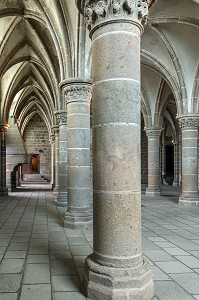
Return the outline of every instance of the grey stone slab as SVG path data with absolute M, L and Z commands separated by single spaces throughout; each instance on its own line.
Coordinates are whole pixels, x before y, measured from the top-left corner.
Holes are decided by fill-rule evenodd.
M 47 255 L 41 255 L 37 254 L 39 255 L 28 255 L 27 259 L 27 263 L 49 263 L 49 256 Z
M 50 258 L 52 259 L 65 260 L 72 259 L 72 255 L 70 251 L 51 251 L 51 253 Z
M 193 273 L 177 274 L 169 274 L 170 277 L 174 280 L 188 292 L 192 294 L 199 294 L 199 274 L 196 274 L 194 271 Z
M 49 246 L 51 251 L 65 251 L 69 250 L 69 247 L 67 242 L 53 242 L 55 243 L 50 243 Z
M 78 277 L 74 275 L 71 275 L 67 276 L 52 276 L 52 290 L 55 291 L 75 291 L 73 292 L 79 291 L 79 288 Z
M 26 258 L 27 252 L 28 251 L 16 251 L 12 250 L 12 251 L 7 250 L 5 254 L 4 258 L 15 258 L 22 259 Z
M 81 256 L 88 255 L 92 253 L 92 248 L 89 246 L 71 246 L 70 249 L 73 255 Z
M 38 247 L 36 246 L 41 247 L 47 247 L 48 245 L 48 239 L 31 239 L 30 244 L 31 247 Z
M 18 243 L 23 242 L 24 243 L 29 242 L 30 238 L 29 236 L 23 236 L 21 237 L 17 236 L 19 237 L 16 236 L 12 238 L 12 244 L 14 242 Z
M 17 292 L 20 287 L 21 282 L 22 278 L 22 275 L 20 274 L 0 274 L 0 290 L 2 293 L 5 292 L 13 292 L 13 293 Z
M 65 231 L 65 233 L 67 237 L 83 237 L 83 234 L 81 230 L 74 230 L 66 228 L 64 229 Z
M 180 286 L 175 282 L 173 281 L 156 281 L 154 282 L 155 288 L 155 293 L 156 297 L 160 300 L 193 300 L 194 298 L 189 294 Z
M 171 256 L 171 255 L 164 251 L 165 250 L 159 249 L 161 250 L 155 250 L 143 251 L 144 255 L 150 259 L 151 260 L 155 262 L 160 261 L 170 261 L 175 260 L 175 258 Z
M 76 274 L 75 265 L 74 265 L 72 260 L 52 260 L 51 263 L 51 274 L 54 275 L 71 275 Z
M 24 251 L 28 249 L 29 245 L 28 243 L 21 243 L 11 242 L 8 248 L 8 250 L 12 250 L 17 251 L 15 250 L 20 250 Z
M 167 242 L 154 242 L 156 245 L 162 248 L 169 248 L 176 247 L 176 245 L 170 242 L 166 241 Z
M 166 273 L 170 273 L 168 274 L 175 273 L 186 273 L 193 272 L 193 271 L 182 263 L 178 261 L 168 261 L 166 262 L 156 262 L 156 265 L 160 268 Z
M 0 273 L 20 273 L 22 271 L 24 263 L 24 259 L 3 259 L 2 263 L 1 261 L 0 269 Z
M 171 280 L 169 276 L 162 271 L 161 269 L 154 265 L 152 265 L 151 268 L 153 275 L 153 279 L 156 280 Z
M 26 284 L 37 284 L 46 283 L 50 283 L 50 271 L 49 264 L 27 264 L 25 270 L 23 283 Z
M 16 293 L 0 293 L 0 300 L 17 300 L 18 296 L 18 294 Z
M 41 247 L 37 246 L 33 247 L 33 246 L 29 248 L 29 252 L 27 253 L 32 254 L 38 255 L 37 254 L 41 255 L 45 255 L 49 253 L 49 251 L 48 247 Z
M 170 254 L 175 256 L 179 255 L 183 255 L 186 256 L 184 255 L 190 256 L 190 253 L 187 252 L 177 247 L 173 248 L 164 248 L 164 251 L 168 252 Z
M 74 259 L 76 267 L 77 266 L 84 266 L 85 262 L 85 260 L 87 256 L 75 256 L 73 257 Z
M 164 240 L 164 242 L 167 240 L 161 237 L 157 236 L 155 237 L 149 237 L 148 239 L 153 242 L 163 242 Z
M 31 235 L 31 239 L 47 239 L 48 238 L 48 234 L 47 233 L 43 233 L 39 234 L 40 233 L 36 234 L 35 233 Z
M 196 258 L 191 256 L 176 256 L 176 258 L 187 266 L 191 268 L 199 268 L 199 259 Z
M 0 239 L 0 247 L 3 247 L 6 246 L 4 247 L 8 246 L 11 240 L 12 239 L 7 239 L 3 238 L 5 239 Z
M 199 295 L 193 295 L 193 297 L 197 300 L 199 300 Z
M 68 240 L 70 246 L 76 246 L 74 245 L 80 246 L 89 245 L 88 240 L 87 242 L 86 238 L 80 237 L 69 237 Z
M 52 294 L 53 299 L 51 300 L 85 300 L 87 299 L 84 295 L 79 292 L 53 292 L 53 296 Z
M 4 247 L 0 247 L 0 254 L 4 254 L 7 248 L 5 245 Z
M 35 285 L 22 285 L 22 289 L 21 293 L 20 300 L 30 300 L 28 299 L 35 300 L 39 300 L 37 299 L 46 300 L 51 300 L 51 288 L 50 284 L 39 284 Z

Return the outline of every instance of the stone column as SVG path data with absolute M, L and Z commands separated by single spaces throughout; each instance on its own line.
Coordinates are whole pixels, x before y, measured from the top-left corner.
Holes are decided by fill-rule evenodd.
M 6 186 L 6 134 L 8 127 L 4 124 L 0 124 L 0 197 L 8 195 L 8 190 Z
M 55 179 L 55 135 L 53 134 L 50 135 L 50 139 L 49 141 L 51 145 L 51 181 L 50 183 L 52 187 L 52 189 L 54 189 Z
M 158 128 L 148 128 L 150 129 L 146 129 L 146 133 L 148 140 L 148 186 L 146 190 L 146 195 L 149 196 L 159 196 L 161 192 L 160 185 L 160 169 L 159 156 L 160 156 L 159 152 L 160 136 L 161 130 Z
M 181 129 L 182 139 L 182 193 L 179 198 L 179 204 L 190 206 L 199 206 L 198 185 L 198 153 L 197 142 L 198 136 L 199 116 L 196 117 L 192 116 L 183 116 L 179 118 L 179 125 Z
M 61 111 L 56 112 L 57 122 L 59 125 L 59 189 L 57 201 L 56 203 L 58 207 L 63 207 L 67 206 L 67 112 L 63 110 L 59 110 Z
M 162 137 L 161 152 L 161 182 L 164 184 L 166 184 L 166 159 L 165 138 L 165 131 L 163 131 Z
M 173 186 L 178 186 L 179 184 L 179 158 L 178 143 L 174 142 L 176 143 L 173 143 L 174 149 L 174 177 Z
M 76 228 L 89 228 L 92 224 L 92 216 L 90 206 L 90 111 L 91 89 L 91 83 L 85 81 L 77 78 L 73 78 L 62 82 L 61 85 L 65 94 L 67 105 L 68 138 L 68 208 L 65 214 L 64 227 L 75 229 Z
M 140 125 L 140 37 L 143 28 L 138 19 L 138 15 L 142 18 L 141 13 L 137 7 L 137 1 L 102 1 L 84 1 L 78 0 L 79 8 L 86 16 L 91 30 L 90 35 L 92 39 L 92 81 L 93 85 L 92 96 L 92 111 L 93 149 L 93 211 L 94 215 L 93 236 L 94 240 L 93 253 L 86 260 L 84 282 L 87 298 L 98 300 L 151 299 L 154 295 L 152 276 L 149 265 L 143 257 L 141 249 L 141 220 L 140 216 L 141 210 Z M 138 4 L 147 10 L 147 4 L 142 2 Z
M 55 135 L 55 184 L 53 192 L 55 196 L 58 195 L 59 187 L 59 126 L 53 126 L 53 131 Z

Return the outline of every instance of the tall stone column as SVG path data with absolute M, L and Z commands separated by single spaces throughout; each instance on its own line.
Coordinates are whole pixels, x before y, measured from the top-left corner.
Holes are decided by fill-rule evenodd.
M 161 130 L 158 128 L 149 128 L 151 129 L 146 129 L 146 133 L 148 140 L 148 186 L 146 190 L 146 195 L 149 196 L 159 196 L 161 192 L 160 185 L 160 164 L 159 162 L 160 158 L 159 150 L 160 140 L 160 136 Z
M 53 192 L 55 196 L 58 195 L 59 189 L 59 126 L 52 126 L 55 137 L 55 176 L 54 174 L 55 178 L 55 184 Z
M 92 217 L 90 205 L 90 111 L 91 89 L 91 83 L 85 81 L 77 78 L 73 78 L 62 82 L 61 85 L 65 94 L 67 105 L 68 138 L 68 207 L 66 212 L 65 212 L 64 227 L 73 228 L 89 228 L 92 224 Z
M 53 134 L 50 135 L 50 139 L 49 141 L 51 145 L 51 181 L 50 183 L 52 187 L 52 189 L 54 189 L 55 179 L 55 135 Z
M 92 40 L 92 81 L 93 85 L 92 96 L 92 111 L 93 149 L 93 223 L 93 236 L 94 240 L 93 253 L 86 260 L 84 284 L 88 299 L 122 300 L 127 299 L 151 299 L 154 295 L 152 276 L 149 265 L 143 257 L 141 247 L 141 188 L 140 147 L 140 37 L 143 27 L 139 22 L 138 15 L 142 19 L 140 8 L 147 9 L 147 3 L 141 2 L 137 8 L 137 1 L 107 1 L 103 0 L 99 1 L 93 0 L 88 1 L 78 0 L 79 8 L 87 18 Z
M 179 157 L 178 144 L 176 141 L 174 144 L 173 142 L 174 150 L 174 177 L 173 186 L 178 186 L 179 184 Z
M 67 206 L 67 113 L 65 110 L 61 110 L 57 112 L 56 111 L 57 122 L 59 125 L 59 189 L 57 201 L 56 203 L 58 207 L 63 207 Z
M 8 190 L 6 186 L 6 134 L 8 127 L 4 124 L 0 124 L 0 197 L 8 195 Z
M 161 180 L 163 184 L 166 184 L 166 180 L 165 182 L 166 176 L 166 153 L 165 149 L 166 151 L 165 144 L 165 131 L 163 131 L 162 137 L 161 152 Z
M 182 139 L 182 193 L 179 198 L 179 204 L 190 206 L 199 206 L 198 185 L 198 153 L 197 142 L 198 136 L 199 116 L 193 117 L 195 116 L 183 116 L 179 118 L 179 125 L 181 129 Z

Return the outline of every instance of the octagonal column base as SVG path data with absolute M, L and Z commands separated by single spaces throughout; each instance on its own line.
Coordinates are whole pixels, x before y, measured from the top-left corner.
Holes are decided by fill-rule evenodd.
M 150 197 L 159 196 L 161 195 L 161 189 L 159 188 L 147 188 L 146 191 L 146 196 L 152 196 Z
M 65 212 L 64 222 L 64 226 L 65 228 L 76 229 L 92 229 L 93 223 L 93 217 L 91 213 L 92 212 L 85 212 L 81 214 L 80 212 L 78 215 L 67 211 L 68 212 Z
M 86 261 L 84 277 L 84 288 L 86 295 L 89 299 L 102 300 L 151 300 L 154 296 L 154 286 L 152 278 L 152 273 L 150 269 L 150 266 L 148 261 L 144 259 L 142 265 L 138 267 L 134 268 L 116 268 L 100 265 L 93 261 L 92 254 L 87 257 Z
M 59 191 L 56 204 L 57 207 L 66 207 L 67 205 L 67 197 L 68 199 L 67 195 L 67 192 L 61 192 Z
M 199 196 L 198 194 L 195 194 L 191 195 L 181 195 L 180 194 L 178 203 L 181 205 L 192 207 L 199 206 Z

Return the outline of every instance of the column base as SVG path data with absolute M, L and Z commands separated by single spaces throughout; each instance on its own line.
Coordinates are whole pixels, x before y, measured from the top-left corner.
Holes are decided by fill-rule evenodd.
M 173 182 L 173 184 L 172 185 L 176 187 L 179 186 L 177 182 Z
M 58 207 L 66 207 L 67 205 L 68 198 L 67 196 L 67 192 L 61 192 L 59 191 L 56 203 L 57 208 Z
M 93 223 L 93 218 L 91 212 L 86 212 L 75 214 L 74 214 L 70 212 L 66 211 L 65 213 L 64 222 L 64 226 L 65 228 L 76 229 L 92 229 Z
M 0 188 L 0 197 L 8 196 L 8 188 L 7 187 L 4 187 Z
M 153 188 L 155 189 L 151 188 L 147 188 L 146 191 L 146 196 L 152 196 L 150 197 L 159 196 L 161 195 L 161 189 L 159 188 Z
M 181 205 L 192 207 L 199 206 L 199 196 L 198 194 L 194 194 L 190 196 L 185 195 L 181 195 L 180 194 L 179 199 L 178 203 Z
M 54 187 L 53 191 L 53 195 L 56 196 L 58 196 L 59 191 L 59 187 L 57 186 L 55 187 Z
M 97 264 L 92 259 L 92 254 L 86 258 L 86 261 L 84 277 L 84 287 L 86 295 L 89 299 L 102 300 L 151 300 L 154 296 L 154 286 L 149 262 L 144 259 L 142 265 L 136 268 L 117 268 L 109 267 Z

